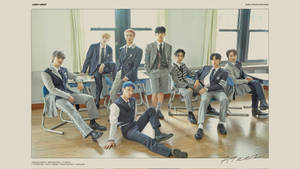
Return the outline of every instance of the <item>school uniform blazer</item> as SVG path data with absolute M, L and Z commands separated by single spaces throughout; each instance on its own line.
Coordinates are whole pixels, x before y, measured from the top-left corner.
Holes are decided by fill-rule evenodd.
M 210 82 L 210 86 L 206 89 L 208 89 L 208 92 L 215 91 L 221 92 L 223 91 L 224 93 L 227 81 L 228 74 L 223 68 L 219 68 L 214 74 L 212 80 Z M 204 66 L 203 68 L 196 72 L 196 79 L 200 81 L 200 83 L 204 84 L 204 78 L 208 75 L 210 71 L 213 67 L 214 66 Z
M 143 50 L 137 46 L 135 45 L 134 44 L 131 51 L 133 52 L 128 56 L 126 56 L 126 45 L 125 45 L 120 48 L 119 57 L 119 61 L 117 65 L 117 71 L 120 71 L 121 69 L 121 79 L 122 79 L 126 76 L 130 81 L 135 82 L 138 78 L 138 68 L 140 64 L 142 58 Z
M 92 75 L 96 72 L 97 72 L 100 65 L 99 63 L 100 55 L 100 42 L 98 43 L 92 44 L 89 48 L 87 53 L 86 58 L 84 62 L 83 67 L 81 72 L 84 73 L 86 73 L 87 69 L 89 68 L 88 74 L 91 75 Z M 112 62 L 113 62 L 112 53 L 112 48 L 108 45 L 106 43 L 106 50 L 103 61 L 102 59 L 101 62 L 101 63 L 106 64 Z
M 245 79 L 247 75 L 244 72 L 242 68 L 242 64 L 240 62 L 236 62 L 235 66 L 233 63 L 229 62 L 225 65 L 224 69 L 228 72 L 229 78 L 230 76 L 233 80 L 234 84 L 234 91 L 235 96 L 243 96 L 251 91 L 250 87 L 248 85 L 248 80 Z
M 41 73 L 42 82 L 49 92 L 49 93 L 44 99 L 45 103 L 44 104 L 44 113 L 49 117 L 54 117 L 58 115 L 57 108 L 56 110 L 55 100 L 56 96 L 59 96 L 66 99 L 70 96 L 70 93 L 65 92 L 55 87 L 52 80 L 51 76 L 47 73 L 43 71 Z M 72 79 L 76 82 L 82 82 L 82 79 L 74 74 L 68 71 L 67 72 L 67 73 L 63 75 L 68 77 L 65 77 L 68 79 Z M 63 78 L 61 76 L 58 72 L 54 67 L 55 66 L 50 65 L 49 69 L 58 77 L 61 79 Z M 66 87 L 73 92 L 76 93 L 76 91 L 69 89 L 71 88 L 67 85 Z
M 152 69 L 156 59 L 158 50 L 157 47 L 157 43 L 156 41 L 147 45 L 145 51 L 145 69 L 148 74 L 152 74 L 156 73 Z M 172 57 L 171 59 L 172 53 L 172 46 L 168 43 L 164 42 L 164 50 L 168 66 L 168 71 L 171 72 L 172 66 Z

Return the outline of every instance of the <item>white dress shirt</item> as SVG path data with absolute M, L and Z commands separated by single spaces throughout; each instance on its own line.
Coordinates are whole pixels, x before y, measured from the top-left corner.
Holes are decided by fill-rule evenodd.
M 210 76 L 211 74 L 213 69 L 215 69 L 214 74 L 215 75 L 219 68 L 216 68 L 212 67 L 212 68 L 208 74 L 204 79 L 204 84 L 205 86 L 203 87 L 208 88 L 210 85 Z
M 162 44 L 162 50 L 164 46 L 164 42 L 161 42 L 161 43 L 158 41 L 157 42 L 157 49 L 159 50 L 160 43 L 161 44 Z

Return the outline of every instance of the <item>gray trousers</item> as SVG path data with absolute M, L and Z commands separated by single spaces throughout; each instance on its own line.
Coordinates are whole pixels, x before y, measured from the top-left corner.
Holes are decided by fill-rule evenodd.
M 179 94 L 184 97 L 185 105 L 187 109 L 188 112 L 193 112 L 192 101 L 192 97 L 193 93 L 199 93 L 199 92 L 202 87 L 200 84 L 197 88 L 193 88 L 193 84 L 189 84 L 189 87 L 193 89 L 192 91 L 189 90 L 185 88 L 179 88 L 178 91 L 179 89 Z
M 112 87 L 110 93 L 110 99 L 112 102 L 112 103 L 117 99 L 117 95 L 120 90 L 122 87 L 123 82 L 121 78 L 121 70 L 117 72 L 116 77 L 112 85 Z
M 207 108 L 210 103 L 212 98 L 214 98 L 218 101 L 220 102 L 220 114 L 219 118 L 220 122 L 225 122 L 226 114 L 228 109 L 229 101 L 229 100 L 224 92 L 218 92 L 212 91 L 210 92 L 206 92 L 201 95 L 201 100 L 199 109 L 198 114 L 198 124 L 203 124 L 205 119 L 205 115 L 207 110 Z
M 81 135 L 85 138 L 93 129 L 91 129 L 87 123 L 83 120 L 80 114 L 76 109 L 72 103 L 66 99 L 62 98 L 64 99 L 60 99 L 56 100 L 56 106 L 61 110 L 67 114 L 72 121 L 75 127 L 80 131 Z M 91 119 L 97 119 L 99 116 L 99 114 L 94 101 L 93 96 L 92 96 L 85 94 L 78 93 L 75 93 L 71 94 L 75 101 L 74 100 L 74 104 L 84 104 L 87 106 L 88 112 L 88 117 Z

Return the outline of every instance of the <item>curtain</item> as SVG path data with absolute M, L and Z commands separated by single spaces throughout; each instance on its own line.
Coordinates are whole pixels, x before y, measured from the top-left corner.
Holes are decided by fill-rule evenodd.
M 71 11 L 70 9 L 71 17 L 71 43 L 72 41 L 71 48 L 72 48 L 71 51 L 73 59 L 73 71 L 76 72 L 80 72 L 82 68 L 84 57 L 84 29 L 82 28 L 80 14 L 80 10 L 76 9 L 72 9 Z
M 210 64 L 210 60 L 209 58 L 211 53 L 215 52 L 216 48 L 216 44 L 217 26 L 217 10 L 215 9 L 208 9 L 207 11 L 206 9 L 205 20 L 207 20 L 203 23 L 205 23 L 205 27 L 203 37 L 204 44 L 203 47 L 203 52 L 201 56 L 202 64 L 203 65 L 205 65 Z

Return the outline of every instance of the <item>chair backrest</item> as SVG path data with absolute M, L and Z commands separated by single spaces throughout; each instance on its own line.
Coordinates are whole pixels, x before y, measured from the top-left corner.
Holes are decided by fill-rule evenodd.
M 46 97 L 49 93 L 48 89 L 47 89 L 44 85 L 42 89 L 43 97 Z
M 105 76 L 104 76 L 106 83 L 109 87 L 112 87 L 112 82 L 109 77 Z
M 227 84 L 232 87 L 234 87 L 234 82 L 232 78 L 228 76 L 227 79 Z

